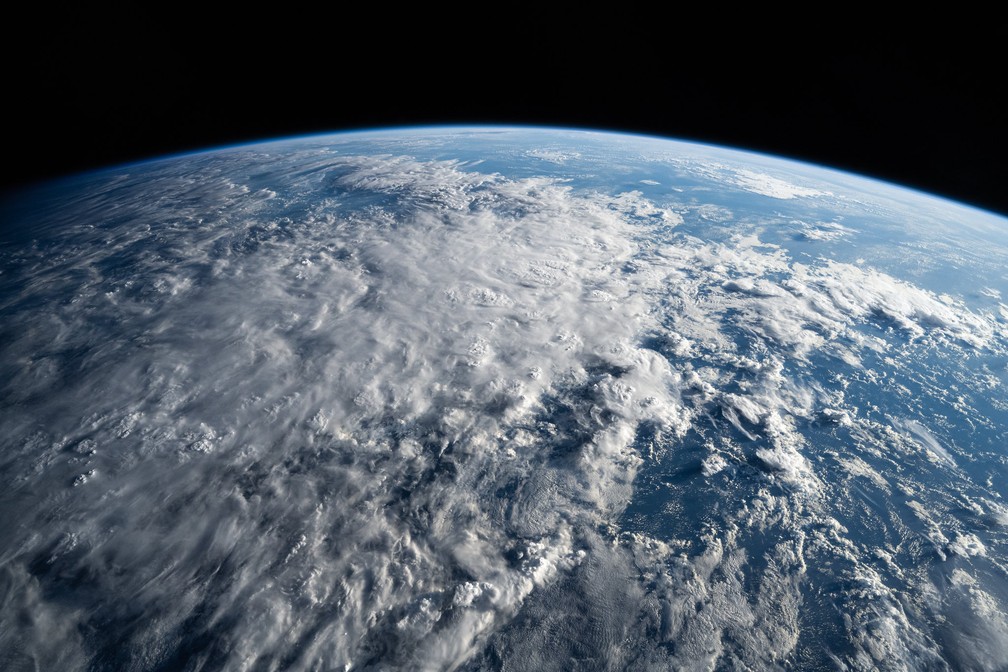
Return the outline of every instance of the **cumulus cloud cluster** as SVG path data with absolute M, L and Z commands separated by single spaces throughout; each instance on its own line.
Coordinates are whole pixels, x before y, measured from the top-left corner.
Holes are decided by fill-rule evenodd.
M 0 531 L 4 591 L 0 641 L 11 664 L 56 669 L 458 669 L 522 665 L 535 669 L 583 667 L 773 667 L 799 661 L 802 631 L 848 643 L 826 653 L 843 669 L 940 664 L 949 646 L 963 665 L 992 669 L 1007 662 L 1004 607 L 988 588 L 1004 541 L 947 514 L 964 503 L 910 494 L 903 514 L 878 504 L 880 496 L 914 486 L 884 460 L 917 456 L 962 490 L 969 479 L 942 433 L 905 413 L 870 414 L 850 401 L 850 383 L 881 385 L 866 362 L 889 357 L 897 369 L 913 349 L 1005 354 L 1004 326 L 999 318 L 867 267 L 823 259 L 799 261 L 748 231 L 714 242 L 681 230 L 689 210 L 632 191 L 614 194 L 579 189 L 552 177 L 516 178 L 473 170 L 457 162 L 300 149 L 169 163 L 99 182 L 76 202 L 58 235 L 6 254 L 2 289 L 3 401 L 1 472 L 10 484 L 0 502 L 7 524 Z M 669 501 L 651 505 L 652 532 L 628 529 L 643 471 L 676 464 L 663 481 Z M 961 572 L 947 587 L 901 575 L 901 563 L 925 561 L 920 538 Z M 731 185 L 780 199 L 826 195 L 759 173 L 738 173 Z M 932 624 L 943 614 L 969 614 L 986 643 L 974 650 Z M 995 529 L 1005 507 L 975 494 L 970 514 Z M 862 541 L 850 528 L 869 519 L 900 536 Z M 577 151 L 529 150 L 547 162 L 576 161 Z M 836 586 L 832 597 L 809 593 L 809 584 Z M 704 515 L 687 507 L 713 497 Z M 826 364 L 847 376 L 823 377 Z
M 267 659 L 340 668 L 378 660 L 412 669 L 449 667 L 464 659 L 490 627 L 511 617 L 531 591 L 581 561 L 571 530 L 601 524 L 628 498 L 638 457 L 631 444 L 641 422 L 681 433 L 684 420 L 667 360 L 635 344 L 649 309 L 617 270 L 634 254 L 628 219 L 663 214 L 635 195 L 583 197 L 547 180 L 511 180 L 458 170 L 454 164 L 354 157 L 329 162 L 323 179 L 336 198 L 394 197 L 347 212 L 326 198 L 274 208 L 278 197 L 213 180 L 156 179 L 141 186 L 172 202 L 201 202 L 199 218 L 149 204 L 145 190 L 128 200 L 130 226 L 80 227 L 69 241 L 79 252 L 51 266 L 25 268 L 22 295 L 7 298 L 18 323 L 6 359 L 16 370 L 4 392 L 19 403 L 4 418 L 5 431 L 18 437 L 4 468 L 21 482 L 8 497 L 7 510 L 29 511 L 29 500 L 42 499 L 37 515 L 48 519 L 58 498 L 67 515 L 5 530 L 4 548 L 20 559 L 7 567 L 23 607 L 39 619 L 23 646 L 54 664 L 83 667 L 92 655 L 139 667 L 188 657 L 241 668 Z M 47 655 L 48 621 L 70 613 L 61 646 Z M 88 630 L 126 630 L 107 650 L 93 651 Z M 200 637 L 213 639 L 202 652 L 170 647 Z M 63 600 L 82 601 L 95 607 L 77 614 Z M 43 300 L 52 312 L 17 306 Z M 158 615 L 145 625 L 135 622 L 137 613 Z M 129 596 L 127 603 L 104 602 L 111 596 Z

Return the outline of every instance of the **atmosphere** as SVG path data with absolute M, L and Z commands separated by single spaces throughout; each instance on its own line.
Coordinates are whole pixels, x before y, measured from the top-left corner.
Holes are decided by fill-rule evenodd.
M 7 485 L 0 494 L 0 659 L 9 670 L 604 670 L 685 669 L 1004 670 L 1008 665 L 1008 404 L 1007 226 L 1005 218 L 847 173 L 704 145 L 604 133 L 496 127 L 441 128 L 316 136 L 183 156 L 89 174 L 37 190 L 18 204 L 13 236 L 0 247 L 0 474 Z
M 6 26 L 0 226 L 0 671 L 5 672 L 764 672 L 1008 671 L 1008 223 L 1005 22 L 970 14 L 968 27 L 941 13 L 932 30 L 839 5 L 775 17 L 769 7 L 712 6 L 704 18 L 675 5 L 330 5 L 329 11 L 252 3 L 241 7 L 162 5 L 16 7 Z

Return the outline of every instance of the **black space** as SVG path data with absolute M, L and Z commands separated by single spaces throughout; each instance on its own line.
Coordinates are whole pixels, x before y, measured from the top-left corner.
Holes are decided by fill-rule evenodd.
M 798 41 L 752 31 L 722 34 L 715 25 L 653 25 L 647 16 L 606 26 L 606 19 L 560 31 L 512 22 L 483 37 L 469 25 L 466 33 L 409 31 L 408 23 L 389 36 L 370 24 L 325 26 L 304 37 L 285 26 L 220 39 L 220 26 L 187 29 L 184 34 L 158 28 L 158 18 L 128 32 L 75 26 L 73 16 L 61 29 L 23 49 L 7 47 L 6 110 L 8 121 L 2 186 L 14 190 L 30 182 L 87 169 L 165 154 L 270 137 L 357 128 L 443 123 L 518 123 L 622 130 L 696 140 L 768 152 L 879 177 L 1008 214 L 1008 191 L 1004 187 L 1008 126 L 1000 101 L 1008 92 L 1003 67 L 1008 28 L 896 38 L 887 30 L 848 32 L 810 27 L 810 36 Z

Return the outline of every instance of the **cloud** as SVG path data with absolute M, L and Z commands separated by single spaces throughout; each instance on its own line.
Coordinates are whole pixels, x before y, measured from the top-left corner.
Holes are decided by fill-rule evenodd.
M 931 460 L 941 463 L 952 468 L 956 468 L 956 462 L 951 454 L 922 423 L 911 419 L 894 419 L 893 423 L 895 427 L 908 433 L 912 440 L 925 450 Z
M 796 185 L 779 178 L 763 173 L 746 169 L 736 169 L 733 181 L 735 185 L 747 191 L 777 199 L 785 200 L 799 198 L 814 197 L 828 195 L 828 192 Z
M 55 669 L 94 667 L 231 667 L 448 669 L 503 660 L 545 670 L 544 650 L 633 668 L 777 667 L 807 658 L 855 669 L 939 666 L 947 643 L 966 667 L 1004 666 L 1003 609 L 994 590 L 1005 512 L 990 489 L 972 482 L 952 454 L 907 387 L 921 353 L 953 360 L 1006 354 L 1002 319 L 870 267 L 807 256 L 798 261 L 719 205 L 656 203 L 637 190 L 607 195 L 547 177 L 511 178 L 455 161 L 304 149 L 161 164 L 100 183 L 60 217 L 70 222 L 59 247 L 45 236 L 3 263 L 0 343 L 4 343 L 0 467 L 10 486 L 0 504 L 11 524 L 0 531 L 6 585 L 0 639 L 9 659 Z M 712 167 L 721 183 L 780 200 L 826 196 L 768 173 Z M 945 614 L 964 617 L 984 639 L 972 652 L 958 632 L 936 625 Z M 821 244 L 858 233 L 839 224 L 801 226 Z M 697 221 L 707 228 L 731 222 L 721 240 L 697 237 Z M 803 649 L 828 636 L 834 651 Z M 958 385 L 993 385 L 961 375 Z
M 549 179 L 516 180 L 461 170 L 454 162 L 421 162 L 404 158 L 330 157 L 309 177 L 292 177 L 268 200 L 210 177 L 175 180 L 166 166 L 92 200 L 128 213 L 129 227 L 80 227 L 68 241 L 79 253 L 31 271 L 18 305 L 52 305 L 54 311 L 15 310 L 19 333 L 6 350 L 11 358 L 42 360 L 10 379 L 4 393 L 32 402 L 2 420 L 9 437 L 38 422 L 47 428 L 38 443 L 50 466 L 33 470 L 39 452 L 9 454 L 4 471 L 25 479 L 6 506 L 38 517 L 6 532 L 3 549 L 17 549 L 10 579 L 38 617 L 60 613 L 68 627 L 120 633 L 89 653 L 53 625 L 17 631 L 38 660 L 60 661 L 100 655 L 116 666 L 184 663 L 185 650 L 171 644 L 205 636 L 216 642 L 197 654 L 214 666 L 238 666 L 270 658 L 298 668 L 311 660 L 339 669 L 380 654 L 389 666 L 443 668 L 464 660 L 487 632 L 512 618 L 528 596 L 580 562 L 572 532 L 610 521 L 627 499 L 640 458 L 632 444 L 641 422 L 679 434 L 689 425 L 666 360 L 636 344 L 636 335 L 655 319 L 618 269 L 634 256 L 633 220 L 675 223 L 677 217 L 649 203 L 638 194 L 581 195 Z M 289 194 L 313 189 L 316 182 L 337 187 L 339 198 L 291 203 Z M 70 495 L 74 515 L 51 524 L 54 505 Z M 125 628 L 134 614 L 158 615 L 142 627 Z M 54 636 L 68 648 L 43 657 Z M 48 351 L 38 350 L 42 332 L 50 334 Z M 27 590 L 38 581 L 48 587 L 42 595 Z M 175 205 L 201 201 L 198 213 Z
M 567 163 L 572 160 L 580 158 L 580 153 L 573 151 L 543 148 L 528 150 L 525 155 L 560 165 Z

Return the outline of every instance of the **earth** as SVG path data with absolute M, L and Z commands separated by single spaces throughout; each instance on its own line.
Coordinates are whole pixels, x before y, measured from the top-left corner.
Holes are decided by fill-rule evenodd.
M 1008 219 L 879 181 L 752 153 L 654 138 L 580 131 L 476 127 L 391 130 L 280 140 L 128 165 L 51 183 L 4 202 L 0 274 L 0 664 L 6 670 L 351 670 L 1008 669 Z

